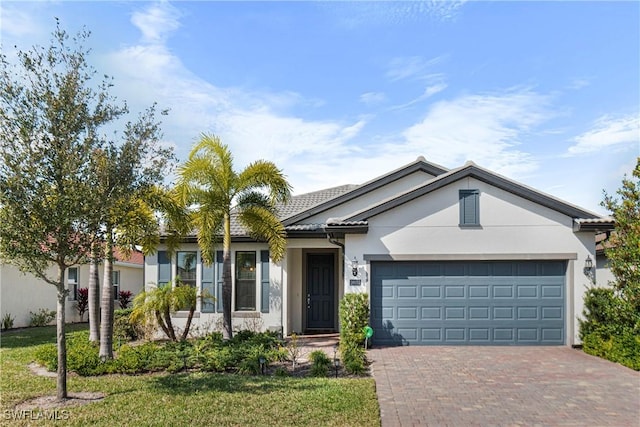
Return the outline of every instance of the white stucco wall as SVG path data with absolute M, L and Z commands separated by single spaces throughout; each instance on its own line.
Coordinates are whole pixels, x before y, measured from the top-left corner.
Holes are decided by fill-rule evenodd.
M 24 327 L 29 325 L 30 317 L 30 312 L 36 313 L 42 308 L 49 310 L 56 310 L 57 298 L 57 292 L 56 288 L 31 274 L 23 274 L 15 266 L 7 264 L 0 264 L 0 319 L 8 312 L 15 318 L 13 327 Z M 130 290 L 134 295 L 142 291 L 143 277 L 143 265 L 115 262 L 113 269 L 120 272 L 120 290 Z M 75 301 L 67 299 L 65 312 L 67 322 L 80 322 L 77 311 Z M 89 265 L 79 265 L 78 288 L 88 288 Z M 55 278 L 57 274 L 57 269 L 53 267 L 48 270 L 48 277 Z M 103 269 L 102 264 L 99 268 L 100 283 L 103 284 Z M 88 321 L 88 313 L 84 313 L 82 321 Z M 116 301 L 116 309 L 119 307 Z
M 604 254 L 598 254 L 595 259 L 596 259 L 596 282 L 598 286 L 610 286 L 610 282 L 615 282 L 615 277 L 609 267 L 609 262 Z
M 368 192 L 362 195 L 346 204 L 335 207 L 305 220 L 306 223 L 325 223 L 328 218 L 339 218 L 349 214 L 371 206 L 381 201 L 406 191 L 433 179 L 435 177 L 423 171 L 417 171 L 377 189 Z
M 577 316 L 582 312 L 584 291 L 588 282 L 582 270 L 586 257 L 595 258 L 594 232 L 574 233 L 572 218 L 472 178 L 465 178 L 420 198 L 369 219 L 369 232 L 362 235 L 346 235 L 346 258 L 351 259 L 355 256 L 360 261 L 360 277 L 363 282 L 361 287 L 347 287 L 346 291 L 370 292 L 369 273 L 369 264 L 362 261 L 366 255 L 391 255 L 399 259 L 447 260 L 452 259 L 540 259 L 559 258 L 568 260 L 566 292 L 567 345 L 578 343 L 578 327 Z M 459 189 L 480 189 L 480 228 L 459 228 Z M 351 278 L 345 273 L 346 283 Z

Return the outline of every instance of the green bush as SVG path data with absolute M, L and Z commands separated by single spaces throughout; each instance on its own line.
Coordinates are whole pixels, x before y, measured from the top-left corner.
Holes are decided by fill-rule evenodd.
M 71 335 L 67 339 L 67 370 L 75 372 L 82 376 L 97 375 L 104 373 L 104 368 L 99 357 L 98 348 L 97 344 L 89 342 L 88 337 L 88 332 Z M 57 370 L 57 349 L 56 344 L 47 344 L 40 347 L 35 353 L 36 361 L 51 371 Z
M 581 341 L 586 336 L 595 333 L 608 337 L 612 335 L 620 335 L 625 328 L 633 328 L 635 323 L 631 312 L 623 300 L 619 298 L 611 288 L 589 288 L 585 294 L 584 301 L 584 308 L 583 312 L 584 320 L 579 320 Z
M 122 309 L 114 310 L 114 341 L 119 342 L 123 342 L 134 341 L 143 338 L 144 334 L 144 327 L 140 321 L 132 319 L 131 314 L 133 310 L 131 307 L 127 309 Z
M 634 334 L 632 329 L 628 328 L 619 335 L 604 336 L 596 332 L 584 336 L 583 341 L 583 349 L 586 353 L 606 359 L 623 365 L 635 370 L 640 371 L 640 336 Z
M 30 319 L 29 326 L 38 327 L 45 326 L 51 323 L 56 317 L 56 310 L 48 310 L 44 308 L 40 308 L 36 313 L 30 311 Z
M 325 352 L 321 350 L 314 350 L 310 355 L 310 359 L 312 363 L 311 371 L 311 375 L 315 377 L 326 377 L 328 374 L 328 370 L 332 363 L 331 359 L 327 356 Z
M 115 358 L 117 372 L 121 373 L 132 374 L 156 370 L 157 366 L 154 359 L 156 358 L 159 351 L 158 345 L 154 343 L 145 343 L 141 345 L 133 347 L 125 344 L 118 350 L 116 360 Z
M 345 295 L 340 302 L 340 324 L 341 328 L 340 337 L 340 351 L 342 362 L 346 371 L 353 374 L 360 374 L 364 373 L 366 364 L 366 353 L 363 347 L 365 336 L 364 328 L 368 325 L 369 319 L 369 313 L 368 294 L 362 294 L 350 293 Z
M 228 347 L 222 347 L 209 350 L 205 353 L 202 363 L 202 369 L 206 371 L 223 372 L 229 367 L 233 365 L 234 357 L 232 350 Z
M 57 349 L 56 344 L 45 344 L 38 347 L 35 352 L 35 359 L 37 363 L 45 367 L 49 371 L 57 371 Z
M 612 288 L 591 288 L 586 292 L 584 300 L 585 306 L 583 313 L 585 320 L 580 320 L 580 337 L 583 343 L 583 350 L 587 353 L 624 365 L 636 370 L 640 370 L 640 337 L 638 333 L 640 326 L 637 313 L 630 307 L 629 303 L 619 297 Z
M 286 351 L 275 335 L 270 333 L 241 333 L 239 339 L 232 341 L 223 341 L 219 334 L 212 334 L 193 341 L 168 342 L 162 344 L 150 342 L 135 346 L 124 344 L 116 351 L 115 359 L 103 362 L 99 357 L 97 344 L 88 341 L 88 331 L 75 333 L 67 338 L 67 355 L 68 369 L 84 376 L 116 373 L 131 374 L 159 371 L 177 372 L 187 369 L 197 368 L 206 371 L 222 372 L 235 370 L 239 373 L 253 375 L 260 374 L 260 358 L 264 358 L 267 365 L 277 360 L 283 360 L 286 356 Z M 39 346 L 36 352 L 36 360 L 53 372 L 57 369 L 57 351 L 55 343 Z

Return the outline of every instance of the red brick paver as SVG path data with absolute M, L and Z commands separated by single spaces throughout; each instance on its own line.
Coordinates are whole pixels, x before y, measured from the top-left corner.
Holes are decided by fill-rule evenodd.
M 640 373 L 567 347 L 396 347 L 369 350 L 381 413 L 382 426 L 623 426 L 640 427 Z

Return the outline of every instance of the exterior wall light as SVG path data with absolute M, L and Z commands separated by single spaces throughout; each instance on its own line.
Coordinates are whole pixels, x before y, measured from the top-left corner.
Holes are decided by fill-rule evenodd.
M 358 262 L 356 257 L 354 255 L 354 258 L 351 263 L 352 273 L 352 274 L 354 277 L 358 275 Z
M 584 275 L 588 277 L 590 279 L 592 283 L 595 283 L 595 270 L 593 262 L 590 256 L 587 256 L 583 270 Z

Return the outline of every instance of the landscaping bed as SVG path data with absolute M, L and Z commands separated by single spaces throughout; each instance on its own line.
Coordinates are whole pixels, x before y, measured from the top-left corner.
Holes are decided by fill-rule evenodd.
M 375 392 L 375 383 L 371 378 L 345 377 L 334 379 L 330 370 L 328 378 L 301 377 L 310 373 L 311 367 L 301 359 L 294 375 L 275 375 L 278 367 L 292 366 L 289 360 L 270 364 L 266 375 L 242 375 L 237 370 L 213 371 L 196 371 L 197 368 L 177 369 L 179 364 L 175 364 L 176 372 L 158 371 L 134 375 L 115 374 L 91 376 L 68 375 L 69 394 L 100 393 L 105 397 L 87 405 L 66 407 L 56 412 L 34 409 L 29 412 L 18 410 L 20 404 L 34 398 L 55 394 L 55 378 L 36 375 L 27 367 L 44 346 L 55 343 L 55 327 L 26 329 L 2 334 L 0 353 L 2 375 L 0 379 L 1 400 L 0 408 L 13 425 L 43 425 L 52 422 L 36 417 L 58 415 L 58 425 L 94 425 L 98 426 L 125 425 L 279 425 L 379 426 L 379 409 Z M 86 336 L 86 325 L 69 325 L 69 342 Z M 126 344 L 132 348 L 145 344 L 136 345 Z

